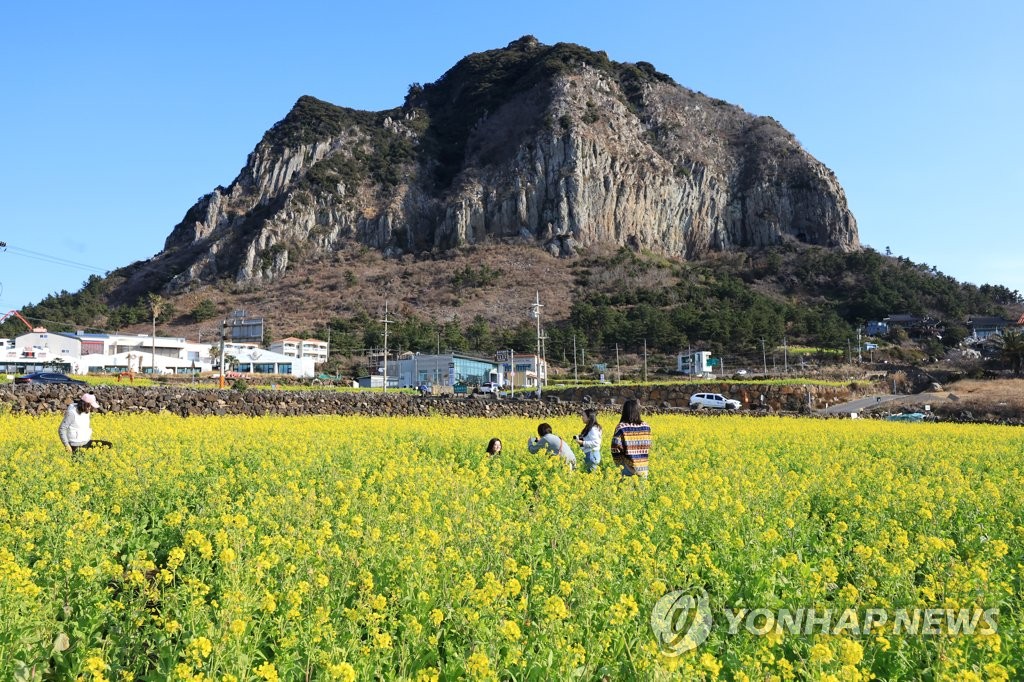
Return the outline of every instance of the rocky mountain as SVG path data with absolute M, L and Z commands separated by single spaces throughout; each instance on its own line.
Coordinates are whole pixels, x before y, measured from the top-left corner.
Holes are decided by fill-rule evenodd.
M 850 251 L 860 248 L 855 221 L 834 173 L 803 150 L 794 136 L 769 117 L 754 116 L 737 107 L 682 87 L 647 63 L 615 63 L 604 54 L 571 44 L 544 45 L 528 35 L 502 48 L 467 56 L 434 83 L 411 86 L 402 107 L 380 112 L 356 111 L 304 96 L 259 142 L 239 175 L 228 187 L 218 187 L 188 210 L 157 256 L 117 272 L 111 302 L 130 303 L 145 293 L 179 294 L 218 280 L 258 286 L 279 279 L 298 263 L 328 260 L 347 245 L 362 244 L 390 256 L 442 252 L 458 246 L 510 241 L 535 245 L 564 258 L 594 247 L 626 247 L 688 259 L 742 247 L 803 243 Z

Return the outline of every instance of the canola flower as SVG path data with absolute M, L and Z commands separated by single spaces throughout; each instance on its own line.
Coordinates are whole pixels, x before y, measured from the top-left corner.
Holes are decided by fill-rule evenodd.
M 118 446 L 70 461 L 55 438 L 58 417 L 0 416 L 0 670 L 0 679 L 354 680 L 359 679 L 903 679 L 910 678 L 1008 680 L 1024 674 L 1019 634 L 1024 532 L 1024 431 L 1003 427 L 677 416 L 653 416 L 654 444 L 649 481 L 620 480 L 607 455 L 599 474 L 571 473 L 556 460 L 525 452 L 536 423 L 526 419 L 368 418 L 357 417 L 179 418 L 167 415 L 101 415 L 96 423 Z M 671 590 L 705 589 L 714 610 L 765 608 L 999 608 L 999 632 L 967 636 L 912 636 L 886 625 L 868 634 L 729 633 L 720 618 L 701 647 L 679 657 L 665 656 L 648 624 L 654 603 Z M 492 435 L 506 443 L 498 459 L 482 452 Z M 578 419 L 551 420 L 558 434 L 578 430 Z

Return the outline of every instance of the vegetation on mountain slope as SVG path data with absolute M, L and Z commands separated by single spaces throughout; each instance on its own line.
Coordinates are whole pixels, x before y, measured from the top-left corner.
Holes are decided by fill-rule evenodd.
M 614 347 L 637 353 L 645 342 L 649 352 L 670 354 L 688 346 L 705 347 L 715 352 L 750 353 L 760 350 L 761 339 L 771 346 L 782 343 L 845 350 L 858 325 L 898 312 L 934 317 L 944 324 L 943 338 L 928 340 L 933 354 L 957 343 L 967 333 L 963 323 L 969 315 L 1005 315 L 1022 301 L 1019 293 L 998 285 L 977 286 L 958 282 L 927 265 L 882 255 L 870 249 L 848 253 L 796 246 L 725 254 L 710 260 L 685 262 L 623 249 L 607 255 L 544 261 L 544 269 L 560 264 L 568 278 L 544 280 L 489 264 L 484 256 L 470 253 L 458 266 L 443 261 L 420 264 L 439 274 L 434 284 L 412 278 L 409 261 L 379 260 L 379 275 L 360 275 L 352 263 L 332 280 L 315 270 L 288 288 L 300 287 L 309 316 L 294 318 L 295 304 L 278 298 L 272 289 L 253 292 L 212 287 L 191 297 L 169 297 L 158 321 L 160 334 L 188 335 L 199 324 L 238 309 L 257 307 L 276 337 L 291 335 L 330 338 L 334 355 L 352 357 L 383 344 L 383 326 L 375 303 L 383 288 L 391 298 L 394 323 L 389 330 L 389 348 L 430 353 L 440 348 L 489 354 L 504 347 L 531 352 L 536 346 L 536 326 L 523 312 L 510 314 L 508 293 L 514 286 L 536 288 L 547 303 L 543 320 L 548 358 L 572 357 L 573 340 L 593 358 L 613 352 Z M 94 276 L 76 293 L 61 292 L 23 310 L 27 317 L 55 331 L 80 329 L 148 331 L 152 319 L 146 296 L 128 305 L 106 306 L 107 281 Z M 504 246 L 511 260 L 527 261 L 536 248 Z M 0 336 L 14 336 L 25 331 L 13 320 L 0 327 Z M 431 305 L 447 301 L 447 313 Z M 325 264 L 323 274 L 343 267 Z

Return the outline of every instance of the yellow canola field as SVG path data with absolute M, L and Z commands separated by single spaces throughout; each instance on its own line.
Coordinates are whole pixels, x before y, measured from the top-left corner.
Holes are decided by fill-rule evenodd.
M 601 473 L 569 472 L 556 460 L 525 451 L 537 422 L 521 419 L 306 417 L 249 419 L 99 414 L 92 418 L 96 436 L 117 444 L 72 462 L 56 438 L 60 414 L 42 418 L 0 415 L 0 679 L 158 680 L 453 679 L 733 679 L 738 680 L 1015 679 L 1024 673 L 1019 636 L 1024 509 L 1024 430 L 1000 427 L 729 417 L 655 416 L 650 480 L 620 480 L 607 450 L 616 415 L 602 414 L 605 436 Z M 998 608 L 998 632 L 929 635 L 898 632 L 890 624 L 869 632 L 810 633 L 730 631 L 726 611 L 812 607 L 820 609 Z M 651 626 L 652 608 L 674 590 L 707 594 L 714 624 L 706 641 L 679 656 L 659 645 Z M 582 422 L 571 418 L 550 420 L 556 433 L 569 440 Z M 504 452 L 493 460 L 483 450 L 492 435 L 504 440 Z

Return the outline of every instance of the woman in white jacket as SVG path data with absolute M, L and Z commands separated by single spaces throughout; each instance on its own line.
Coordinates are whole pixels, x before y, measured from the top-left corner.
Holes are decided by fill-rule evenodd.
M 602 429 L 597 420 L 597 409 L 589 408 L 583 411 L 583 418 L 585 425 L 581 433 L 575 439 L 582 449 L 584 454 L 584 460 L 583 471 L 588 472 L 594 471 L 599 466 L 601 458 L 600 454 L 602 439 Z
M 104 446 L 111 447 L 110 441 L 93 440 L 90 418 L 90 413 L 99 406 L 96 396 L 91 393 L 86 393 L 68 407 L 59 429 L 59 437 L 66 450 L 70 453 L 76 453 L 79 449 Z

